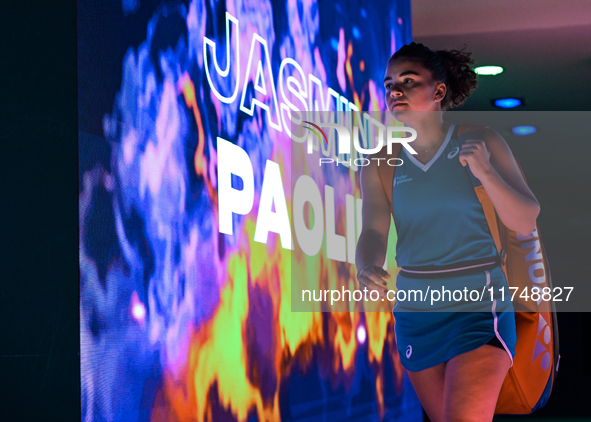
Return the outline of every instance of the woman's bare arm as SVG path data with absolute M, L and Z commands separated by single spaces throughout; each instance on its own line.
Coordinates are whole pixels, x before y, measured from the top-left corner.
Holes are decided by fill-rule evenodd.
M 537 217 L 540 211 L 539 203 L 525 182 L 519 170 L 512 153 L 505 140 L 496 131 L 486 128 L 483 133 L 483 140 L 468 140 L 462 147 L 460 154 L 460 160 L 463 164 L 467 163 L 475 177 L 479 179 L 491 200 L 500 219 L 506 227 L 523 235 L 528 235 L 534 230 Z
M 386 284 L 382 277 L 390 277 L 387 273 L 381 269 L 386 259 L 387 245 L 391 219 L 389 204 L 378 173 L 377 163 L 374 159 L 371 164 L 362 168 L 360 176 L 362 197 L 362 230 L 356 248 L 356 259 L 357 275 L 360 282 L 367 284 L 369 288 L 374 288 L 370 282 L 384 287 Z

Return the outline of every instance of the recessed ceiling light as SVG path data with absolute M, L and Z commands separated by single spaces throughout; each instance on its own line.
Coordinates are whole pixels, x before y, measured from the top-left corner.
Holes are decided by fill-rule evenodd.
M 499 74 L 503 72 L 503 68 L 499 66 L 479 66 L 474 69 L 475 72 L 479 75 L 495 75 Z
M 501 98 L 503 99 L 499 99 L 493 100 L 493 104 L 498 107 L 503 108 L 514 108 L 519 106 L 523 104 L 523 100 L 516 98 Z
M 523 136 L 532 134 L 536 132 L 537 131 L 536 127 L 532 126 L 524 125 L 522 126 L 517 126 L 512 128 L 512 132 L 516 135 Z

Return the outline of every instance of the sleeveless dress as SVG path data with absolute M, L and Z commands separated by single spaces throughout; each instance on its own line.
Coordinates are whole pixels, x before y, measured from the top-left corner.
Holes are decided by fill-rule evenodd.
M 397 234 L 396 259 L 398 267 L 411 267 L 455 265 L 464 261 L 490 258 L 494 260 L 498 254 L 481 205 L 475 193 L 467 170 L 459 161 L 459 148 L 455 126 L 451 125 L 444 141 L 429 163 L 422 164 L 402 148 L 400 154 L 403 164 L 396 168 L 392 188 L 392 207 Z M 516 333 L 513 308 L 508 296 L 508 286 L 502 269 L 497 266 L 491 269 L 448 277 L 410 278 L 399 272 L 396 281 L 398 299 L 393 309 L 397 345 L 402 365 L 409 371 L 419 371 L 436 365 L 495 340 L 509 355 L 512 366 L 515 353 Z M 455 301 L 458 292 L 465 294 L 474 290 L 480 292 L 467 301 Z M 451 292 L 444 295 L 448 300 L 432 301 L 434 290 Z M 504 300 L 501 300 L 500 288 L 505 288 Z M 421 294 L 427 300 L 417 300 L 417 294 Z M 405 291 L 405 300 L 401 300 L 401 291 Z M 411 291 L 415 291 L 414 300 L 411 300 Z

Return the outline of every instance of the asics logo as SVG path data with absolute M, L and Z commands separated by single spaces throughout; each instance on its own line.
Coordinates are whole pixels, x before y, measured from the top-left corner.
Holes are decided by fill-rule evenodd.
M 412 346 L 410 345 L 408 345 L 406 349 L 406 354 L 405 352 L 406 358 L 410 358 L 412 354 Z
M 450 159 L 454 157 L 458 154 L 459 150 L 459 147 L 456 147 L 451 150 L 451 151 L 447 156 L 448 159 Z

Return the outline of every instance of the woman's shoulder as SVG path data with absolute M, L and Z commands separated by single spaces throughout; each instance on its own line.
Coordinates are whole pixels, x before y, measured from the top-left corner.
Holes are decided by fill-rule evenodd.
M 474 132 L 483 131 L 486 129 L 490 130 L 487 126 L 468 123 L 464 123 L 464 124 L 459 125 L 458 134 L 461 135 Z
M 483 142 L 486 147 L 493 157 L 493 160 L 506 160 L 513 156 L 511 149 L 504 138 L 496 131 L 487 126 L 467 123 L 459 125 L 458 135 L 474 134 L 475 135 L 472 139 L 469 135 L 467 140 L 474 140 Z
M 459 125 L 458 131 L 458 135 L 462 135 L 474 133 L 477 137 L 473 139 L 479 139 L 483 141 L 487 146 L 492 145 L 492 146 L 499 145 L 503 148 L 509 148 L 505 140 L 499 133 L 492 129 L 487 126 L 475 124 L 467 123 Z

